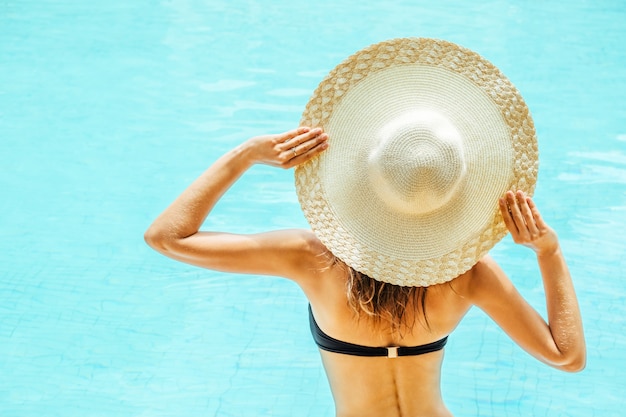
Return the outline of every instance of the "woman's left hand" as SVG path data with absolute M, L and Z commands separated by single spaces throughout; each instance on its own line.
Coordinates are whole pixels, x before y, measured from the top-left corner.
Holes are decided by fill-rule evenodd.
M 300 127 L 280 134 L 274 134 L 258 136 L 252 138 L 247 141 L 245 145 L 251 153 L 249 154 L 254 162 L 288 169 L 305 162 L 309 160 L 326 149 L 328 146 L 327 140 L 329 136 L 323 132 L 321 128 Z
M 505 223 L 515 243 L 529 247 L 535 251 L 545 291 L 547 322 L 521 295 L 497 263 L 489 257 L 485 257 L 474 267 L 467 284 L 468 288 L 463 289 L 461 295 L 466 294 L 472 303 L 484 310 L 517 344 L 540 360 L 560 370 L 575 372 L 582 370 L 586 362 L 586 347 L 580 311 L 571 276 L 559 245 L 557 234 L 544 221 L 531 198 L 521 191 L 514 192 L 508 191 L 498 202 Z
M 552 254 L 559 249 L 559 245 L 558 238 L 554 230 L 547 225 L 541 216 L 538 209 L 530 197 L 520 190 L 515 193 L 508 191 L 503 198 L 499 200 L 500 209 L 505 223 L 512 236 L 514 242 L 528 247 L 535 251 L 539 256 L 543 255 Z

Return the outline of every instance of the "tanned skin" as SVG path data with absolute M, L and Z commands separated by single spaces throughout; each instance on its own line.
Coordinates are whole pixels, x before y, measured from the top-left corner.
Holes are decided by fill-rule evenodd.
M 417 305 L 407 305 L 404 319 L 414 327 L 400 334 L 362 317 L 358 321 L 347 303 L 345 266 L 338 262 L 310 230 L 300 229 L 278 230 L 255 234 L 234 234 L 223 231 L 200 230 L 201 225 L 224 193 L 254 164 L 265 164 L 289 170 L 328 149 L 327 135 L 320 129 L 301 127 L 284 133 L 253 137 L 222 156 L 186 189 L 154 222 L 145 233 L 145 241 L 157 251 L 176 260 L 218 271 L 284 277 L 297 283 L 308 299 L 320 328 L 329 335 L 348 342 L 369 346 L 414 346 L 432 342 L 450 334 L 473 305 L 482 309 L 520 346 L 534 357 L 552 367 L 570 372 L 583 370 L 586 359 L 586 349 L 580 312 L 572 280 L 555 231 L 546 224 L 532 199 L 521 192 L 507 192 L 498 203 L 506 225 L 515 243 L 526 246 L 535 252 L 545 291 L 547 322 L 529 305 L 495 261 L 489 255 L 483 258 L 470 270 L 448 283 L 429 287 L 425 305 L 429 323 L 427 328 L 420 319 Z M 391 359 L 352 356 L 320 351 L 336 405 L 336 415 L 340 417 L 388 417 L 401 416 L 448 417 L 452 415 L 443 402 L 440 389 L 441 367 L 444 355 L 442 351 Z

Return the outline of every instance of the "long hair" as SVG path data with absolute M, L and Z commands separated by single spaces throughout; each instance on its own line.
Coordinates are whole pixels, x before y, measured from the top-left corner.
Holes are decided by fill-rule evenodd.
M 420 317 L 425 327 L 429 328 L 425 307 L 427 287 L 405 287 L 378 281 L 346 265 L 348 276 L 346 282 L 346 286 L 348 303 L 357 316 L 366 315 L 373 319 L 375 325 L 387 324 L 393 332 L 402 333 L 407 330 L 411 332 L 418 317 Z M 414 308 L 416 313 L 409 316 L 413 318 L 407 323 L 405 315 L 407 308 Z

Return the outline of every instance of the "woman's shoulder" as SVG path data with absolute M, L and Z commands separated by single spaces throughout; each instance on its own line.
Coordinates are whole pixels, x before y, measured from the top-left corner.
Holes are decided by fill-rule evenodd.
M 483 309 L 487 308 L 491 308 L 497 305 L 503 306 L 510 302 L 516 302 L 519 298 L 519 294 L 512 282 L 506 274 L 494 259 L 487 255 L 479 260 L 469 271 L 453 281 L 455 291 L 469 302 Z
M 506 277 L 496 261 L 490 255 L 485 255 L 469 270 L 452 281 L 451 284 L 455 292 L 463 297 L 471 300 L 497 283 L 497 282 Z
M 290 242 L 288 245 L 299 253 L 301 261 L 313 264 L 325 264 L 333 257 L 331 252 L 326 247 L 315 234 L 312 230 L 303 228 L 301 229 L 293 229 L 282 231 L 284 240 Z
M 298 272 L 296 277 L 294 277 L 296 281 L 306 281 L 312 279 L 318 279 L 322 273 L 331 269 L 336 265 L 337 260 L 330 251 L 310 229 L 291 229 L 282 231 L 285 244 L 290 247 L 294 263 Z

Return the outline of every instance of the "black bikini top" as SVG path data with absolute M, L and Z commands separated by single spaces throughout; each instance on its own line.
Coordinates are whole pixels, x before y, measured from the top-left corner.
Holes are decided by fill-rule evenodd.
M 447 340 L 447 336 L 437 341 L 419 346 L 407 347 L 372 347 L 355 344 L 342 341 L 329 336 L 320 329 L 315 320 L 309 304 L 309 319 L 311 332 L 315 342 L 320 349 L 337 353 L 357 356 L 378 357 L 385 357 L 394 358 L 400 356 L 410 356 L 423 354 L 441 350 L 446 344 Z

